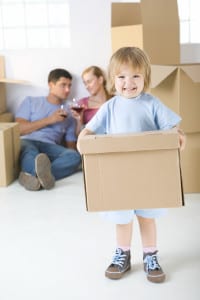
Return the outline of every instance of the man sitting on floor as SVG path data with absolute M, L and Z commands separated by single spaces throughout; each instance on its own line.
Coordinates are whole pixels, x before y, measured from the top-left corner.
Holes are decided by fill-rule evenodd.
M 47 97 L 43 96 L 39 97 L 26 97 L 16 112 L 16 120 L 19 124 L 21 139 L 21 146 L 20 161 L 21 171 L 19 177 L 19 182 L 28 190 L 36 191 L 41 188 L 50 189 L 54 187 L 55 181 L 70 175 L 77 171 L 81 161 L 80 155 L 76 149 L 76 121 L 72 116 L 69 107 L 64 104 L 70 92 L 72 81 L 72 76 L 67 70 L 61 69 L 55 69 L 50 72 L 48 77 L 49 93 Z M 63 139 L 65 142 L 65 147 L 63 144 Z

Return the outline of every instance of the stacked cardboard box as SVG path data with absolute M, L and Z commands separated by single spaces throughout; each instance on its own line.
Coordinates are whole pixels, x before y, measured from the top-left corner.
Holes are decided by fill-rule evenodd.
M 4 59 L 1 55 L 0 58 L 0 114 L 4 113 L 6 110 L 6 88 L 5 84 L 1 82 L 1 79 L 4 78 L 5 73 L 4 68 Z
M 27 82 L 19 80 L 14 80 L 5 78 L 5 70 L 4 57 L 0 56 L 0 186 L 5 186 L 11 183 L 16 177 L 18 173 L 18 159 L 20 143 L 19 129 L 18 124 L 14 123 L 10 123 L 14 119 L 12 113 L 7 111 L 6 96 L 6 83 L 13 84 L 27 84 Z
M 187 135 L 187 144 L 186 149 L 181 155 L 184 189 L 185 193 L 200 193 L 200 165 L 199 161 L 200 151 L 200 120 L 199 116 L 200 106 L 200 64 L 193 64 L 193 61 L 187 64 L 182 64 L 181 57 L 180 37 L 179 32 L 180 24 L 179 20 L 177 0 L 141 0 L 141 3 L 112 3 L 112 18 L 111 35 L 113 52 L 119 48 L 125 46 L 137 46 L 145 50 L 149 55 L 152 65 L 152 84 L 151 93 L 158 97 L 168 106 L 176 112 L 182 117 L 182 121 L 181 126 Z
M 14 117 L 12 113 L 8 112 L 7 112 L 0 114 L 0 122 L 13 122 L 14 121 Z
M 145 50 L 150 57 L 152 64 L 176 64 L 180 63 L 179 23 L 178 13 L 178 9 L 176 0 L 141 0 L 141 3 L 112 3 L 112 22 L 111 26 L 112 50 L 114 51 L 123 46 L 136 46 Z
M 187 141 L 185 150 L 181 152 L 181 156 L 183 180 L 185 193 L 200 193 L 200 119 L 199 115 L 200 109 L 200 65 L 194 65 L 161 66 L 152 66 L 152 86 L 151 93 L 158 97 L 169 107 L 182 116 L 181 128 L 186 132 Z M 160 73 L 158 77 L 157 69 L 159 69 Z
M 24 84 L 22 85 L 29 83 L 26 81 L 9 79 L 5 77 L 5 64 L 4 57 L 2 56 L 0 56 L 0 122 L 10 122 L 13 120 L 13 116 L 10 111 L 9 113 L 7 110 L 6 91 L 6 84 Z
M 10 184 L 17 176 L 19 171 L 18 162 L 20 147 L 19 125 L 17 123 L 11 122 L 13 123 L 0 123 L 0 186 L 6 186 Z

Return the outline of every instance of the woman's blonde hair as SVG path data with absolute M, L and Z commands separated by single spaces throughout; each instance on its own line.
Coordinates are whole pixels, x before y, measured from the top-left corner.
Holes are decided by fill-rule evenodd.
M 108 79 L 107 88 L 110 94 L 114 94 L 116 92 L 115 87 L 115 76 L 120 73 L 120 69 L 122 65 L 129 65 L 129 66 L 143 74 L 144 78 L 144 87 L 143 91 L 147 91 L 149 88 L 151 80 L 151 68 L 150 61 L 147 55 L 144 51 L 137 47 L 123 47 L 119 49 L 118 49 L 111 57 L 108 69 Z
M 83 76 L 87 73 L 92 72 L 92 74 L 98 78 L 102 77 L 103 79 L 103 86 L 106 94 L 106 98 L 108 99 L 112 97 L 111 96 L 108 92 L 107 87 L 107 83 L 106 76 L 104 72 L 100 67 L 93 65 L 85 69 L 82 73 L 81 77 L 83 78 Z

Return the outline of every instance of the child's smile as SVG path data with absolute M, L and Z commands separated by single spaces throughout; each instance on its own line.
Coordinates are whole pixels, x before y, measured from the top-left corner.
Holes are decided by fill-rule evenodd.
M 131 98 L 136 97 L 143 91 L 144 85 L 144 75 L 139 72 L 134 70 L 128 66 L 124 65 L 120 70 L 120 72 L 115 78 L 115 87 L 118 94 L 126 98 Z

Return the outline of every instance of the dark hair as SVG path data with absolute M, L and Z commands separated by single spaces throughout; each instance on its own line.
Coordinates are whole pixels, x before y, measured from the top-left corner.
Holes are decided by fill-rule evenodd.
M 48 76 L 48 84 L 49 82 L 53 82 L 55 83 L 62 77 L 68 78 L 68 79 L 72 80 L 72 76 L 68 71 L 64 69 L 58 68 L 59 69 L 55 69 L 51 71 L 50 72 Z

